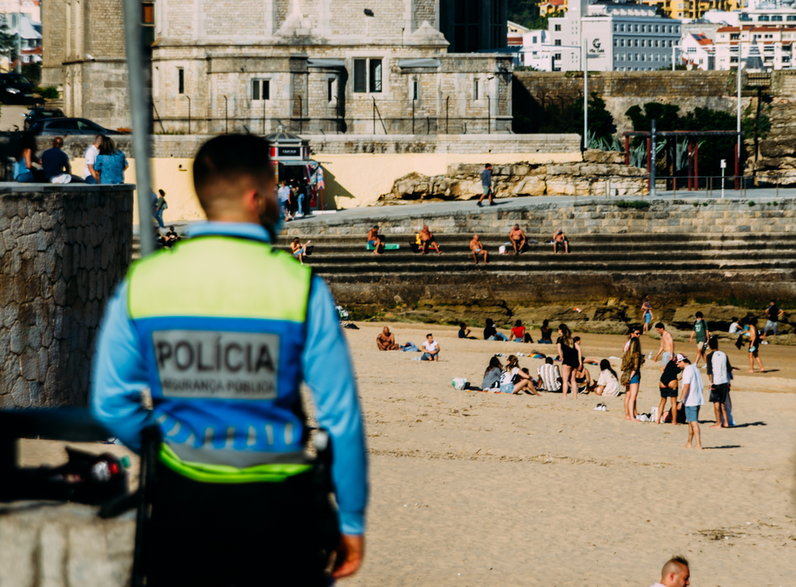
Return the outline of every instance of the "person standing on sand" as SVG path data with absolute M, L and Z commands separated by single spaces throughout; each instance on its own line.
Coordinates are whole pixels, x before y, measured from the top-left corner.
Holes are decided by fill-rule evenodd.
M 699 364 L 700 358 L 706 361 L 705 350 L 707 341 L 710 336 L 710 333 L 706 322 L 701 311 L 695 313 L 695 319 L 689 341 L 689 343 L 693 343 L 696 338 L 697 350 L 695 364 L 698 368 Z
M 646 296 L 641 306 L 641 309 L 643 321 L 643 333 L 645 334 L 648 332 L 651 325 L 654 317 L 652 311 L 652 307 L 649 296 Z
M 682 354 L 677 354 L 677 366 L 683 370 L 681 395 L 677 403 L 685 406 L 686 422 L 688 426 L 688 438 L 685 448 L 691 448 L 702 449 L 700 431 L 698 418 L 700 406 L 704 404 L 703 385 L 701 374 L 696 366 L 691 364 L 689 360 Z
M 686 587 L 690 585 L 690 572 L 688 560 L 681 556 L 675 556 L 666 562 L 663 567 L 661 573 L 661 578 L 659 582 L 652 585 L 651 587 Z
M 558 329 L 559 337 L 556 342 L 558 349 L 558 356 L 561 361 L 562 387 L 562 397 L 566 397 L 571 386 L 574 400 L 578 398 L 578 387 L 576 379 L 576 371 L 582 366 L 583 358 L 579 347 L 573 340 L 571 332 L 567 325 L 562 323 Z
M 664 325 L 662 322 L 658 322 L 655 326 L 655 328 L 660 337 L 660 344 L 659 349 L 653 359 L 654 363 L 658 361 L 659 357 L 661 358 L 661 364 L 664 366 L 674 357 L 675 347 L 673 339 L 670 333 L 666 330 Z
M 625 344 L 621 367 L 622 374 L 620 383 L 626 387 L 626 392 L 624 403 L 625 419 L 631 421 L 635 421 L 637 416 L 636 403 L 641 377 L 640 370 L 642 359 L 642 352 L 639 338 L 642 331 L 638 328 L 633 328 L 628 335 L 628 340 Z
M 762 362 L 759 356 L 759 351 L 761 340 L 760 333 L 756 326 L 754 319 L 747 320 L 748 331 L 746 335 L 749 339 L 748 347 L 749 367 L 749 373 L 755 373 L 754 366 L 755 360 L 759 367 L 759 372 L 763 374 L 764 370 Z
M 482 194 L 477 204 L 478 208 L 482 206 L 482 201 L 488 196 L 490 206 L 494 205 L 494 198 L 492 174 L 492 164 L 486 163 L 484 169 L 481 174 Z
M 707 373 L 711 384 L 710 395 L 710 402 L 714 405 L 715 424 L 710 427 L 730 427 L 727 406 L 729 399 L 729 393 L 732 367 L 726 354 L 718 349 L 718 338 L 714 336 L 708 340 L 708 346 L 711 350 L 706 359 Z

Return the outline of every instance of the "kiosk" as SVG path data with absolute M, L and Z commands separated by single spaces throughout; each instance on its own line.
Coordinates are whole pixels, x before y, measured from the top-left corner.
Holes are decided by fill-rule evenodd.
M 270 145 L 270 156 L 274 164 L 277 182 L 285 180 L 292 187 L 294 183 L 299 189 L 306 189 L 309 197 L 309 209 L 323 209 L 323 191 L 324 187 L 323 174 L 319 163 L 311 159 L 309 141 L 286 131 L 281 126 L 277 131 L 264 137 Z

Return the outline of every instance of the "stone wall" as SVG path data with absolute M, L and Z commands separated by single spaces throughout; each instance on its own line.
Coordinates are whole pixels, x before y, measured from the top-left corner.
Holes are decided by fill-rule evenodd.
M 378 209 L 366 216 L 329 218 L 317 223 L 294 223 L 287 226 L 285 235 L 318 238 L 325 234 L 336 235 L 365 234 L 376 220 L 383 233 L 392 235 L 412 234 L 418 230 L 425 220 L 437 234 L 506 233 L 514 223 L 519 223 L 529 235 L 549 237 L 550 231 L 559 228 L 572 235 L 585 234 L 666 234 L 691 234 L 728 235 L 736 233 L 791 233 L 796 231 L 796 198 L 778 198 L 690 200 L 678 199 L 643 199 L 651 205 L 643 209 L 625 208 L 618 205 L 620 198 L 579 197 L 575 198 L 542 198 L 537 204 L 531 198 L 521 207 L 505 210 L 498 206 L 493 209 L 487 207 L 474 214 L 472 208 L 465 206 L 453 212 L 434 215 L 427 219 L 415 209 L 380 217 Z
M 521 196 L 564 195 L 609 195 L 613 196 L 644 195 L 648 193 L 648 174 L 646 170 L 625 165 L 623 153 L 591 150 L 584 152 L 584 162 L 535 164 L 526 162 L 493 166 L 493 189 L 497 198 Z M 482 196 L 481 176 L 484 166 L 477 164 L 459 164 L 449 168 L 447 174 L 430 177 L 416 172 L 398 179 L 389 193 L 381 195 L 378 201 L 382 204 L 392 204 L 406 200 L 466 200 Z
M 85 405 L 87 396 L 94 337 L 106 301 L 124 274 L 131 258 L 133 186 L 38 185 L 0 184 L 0 346 L 0 407 Z

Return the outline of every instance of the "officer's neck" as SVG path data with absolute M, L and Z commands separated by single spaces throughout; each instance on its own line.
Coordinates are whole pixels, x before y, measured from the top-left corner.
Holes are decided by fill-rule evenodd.
M 208 221 L 213 222 L 236 223 L 243 223 L 260 224 L 260 219 L 258 215 L 245 210 L 224 210 L 217 213 L 207 215 Z

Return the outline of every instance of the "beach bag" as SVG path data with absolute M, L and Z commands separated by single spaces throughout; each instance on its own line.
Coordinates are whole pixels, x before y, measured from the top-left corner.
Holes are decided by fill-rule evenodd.
M 452 379 L 452 386 L 457 390 L 463 390 L 470 384 L 465 378 L 461 378 L 457 377 Z

